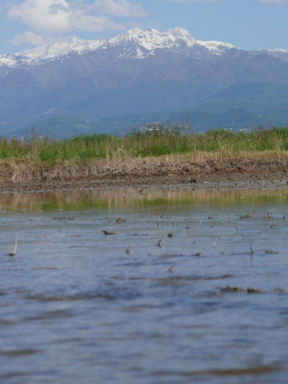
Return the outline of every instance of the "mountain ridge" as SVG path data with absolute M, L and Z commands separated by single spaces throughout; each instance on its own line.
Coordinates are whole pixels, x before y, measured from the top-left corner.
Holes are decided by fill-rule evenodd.
M 15 67 L 21 65 L 39 64 L 46 61 L 52 60 L 56 60 L 66 55 L 75 54 L 81 55 L 90 52 L 95 52 L 98 50 L 105 50 L 121 46 L 134 44 L 134 49 L 136 45 L 136 52 L 125 54 L 122 53 L 122 57 L 142 58 L 142 59 L 154 54 L 157 49 L 177 49 L 182 50 L 201 47 L 216 55 L 220 55 L 231 49 L 245 51 L 236 46 L 226 42 L 212 40 L 208 41 L 196 40 L 187 29 L 176 27 L 164 32 L 160 32 L 153 28 L 147 30 L 143 30 L 139 28 L 134 28 L 121 33 L 120 35 L 104 40 L 90 40 L 80 39 L 74 36 L 68 40 L 42 45 L 12 54 L 6 54 L 0 55 L 0 67 Z M 288 49 L 261 49 L 250 52 L 256 54 L 265 54 L 286 60 L 288 61 Z
M 281 101 L 276 94 L 266 91 L 271 86 L 288 85 L 288 50 L 264 50 L 248 52 L 226 43 L 218 42 L 202 42 L 196 39 L 185 29 L 175 28 L 166 32 L 160 32 L 154 29 L 143 31 L 139 29 L 132 29 L 104 42 L 92 41 L 79 44 L 78 40 L 72 41 L 72 48 L 61 44 L 51 50 L 37 48 L 29 55 L 19 57 L 18 65 L 0 65 L 0 134 L 7 134 L 44 120 L 55 121 L 58 117 L 63 122 L 72 119 L 79 122 L 92 121 L 104 130 L 109 129 L 110 124 L 121 130 L 123 126 L 121 116 L 142 116 L 141 124 L 145 116 L 163 115 L 163 122 L 171 111 L 190 111 L 197 116 L 195 128 L 211 127 L 213 118 L 226 127 L 235 127 L 257 123 L 267 106 L 275 104 L 275 108 L 269 108 L 265 118 L 283 123 L 288 121 L 284 111 L 278 109 L 276 104 Z M 268 88 L 263 88 L 265 98 L 261 101 L 259 93 L 255 97 L 255 106 L 250 114 L 249 106 L 249 92 L 239 98 L 236 93 L 244 91 L 236 85 L 243 84 L 249 90 L 249 84 L 268 83 Z M 235 86 L 234 101 L 230 111 L 235 117 L 232 123 L 224 104 L 218 103 L 222 92 Z M 209 121 L 205 118 L 218 104 L 221 118 L 215 109 Z M 113 123 L 113 117 L 121 120 L 121 124 Z M 197 110 L 199 103 L 204 103 L 201 110 Z M 207 101 L 214 97 L 214 105 Z M 77 134 L 79 125 L 84 127 L 86 123 L 77 125 Z M 240 111 L 247 117 L 242 119 Z M 220 112 L 225 110 L 224 119 Z M 281 115 L 280 121 L 277 114 Z
M 220 54 L 226 49 L 238 49 L 231 44 L 219 41 L 203 41 L 194 39 L 187 29 L 176 27 L 165 32 L 161 32 L 152 28 L 147 30 L 143 30 L 139 28 L 134 28 L 122 33 L 117 36 L 107 40 L 85 40 L 74 37 L 65 42 L 57 42 L 50 45 L 48 44 L 13 54 L 0 55 L 0 66 L 14 67 L 20 64 L 37 64 L 47 60 L 52 60 L 70 54 L 81 54 L 116 47 L 125 44 L 131 45 L 131 43 L 137 46 L 138 51 L 129 57 L 138 58 L 144 58 L 154 53 L 156 49 L 191 48 L 198 45 L 207 49 L 215 54 Z

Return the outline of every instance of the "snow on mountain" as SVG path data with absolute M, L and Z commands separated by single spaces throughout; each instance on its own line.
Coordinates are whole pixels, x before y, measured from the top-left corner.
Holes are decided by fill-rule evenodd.
M 2 66 L 13 67 L 17 65 L 18 61 L 15 55 L 1 55 L 0 58 L 0 66 Z
M 82 40 L 75 37 L 67 41 L 63 42 L 59 42 L 49 45 L 50 44 L 43 45 L 27 50 L 14 54 L 4 55 L 0 56 L 0 66 L 8 66 L 12 67 L 21 64 L 36 64 L 40 62 L 49 60 L 72 53 L 80 54 L 86 51 L 92 51 L 97 49 L 102 43 L 101 41 L 93 40 Z
M 237 48 L 232 45 L 223 42 L 211 41 L 205 42 L 195 39 L 188 30 L 181 28 L 175 28 L 171 29 L 166 32 L 160 32 L 154 29 L 143 30 L 139 28 L 133 28 L 111 39 L 102 41 L 92 40 L 82 40 L 75 37 L 65 42 L 59 42 L 49 45 L 43 45 L 14 54 L 0 56 L 0 66 L 14 67 L 20 64 L 35 64 L 45 61 L 50 60 L 73 53 L 80 54 L 91 51 L 105 50 L 119 47 L 121 50 L 120 57 L 128 57 L 138 59 L 142 59 L 149 56 L 154 55 L 157 50 L 176 50 L 186 52 L 197 47 L 203 47 L 213 54 L 219 55 L 230 49 Z
M 178 46 L 184 43 L 190 47 L 194 45 L 197 42 L 187 30 L 181 28 L 177 28 L 171 29 L 166 32 L 162 33 L 155 29 L 151 29 L 144 31 L 139 28 L 135 28 L 122 33 L 118 36 L 109 40 L 107 45 L 116 46 L 120 45 L 124 43 L 133 43 L 137 44 L 148 51 L 153 51 L 157 49 L 170 49 L 176 46 Z
M 219 55 L 230 49 L 237 49 L 237 47 L 231 44 L 217 41 L 210 41 L 204 42 L 199 40 L 198 42 L 197 40 L 197 44 L 204 47 L 208 49 L 211 53 Z
M 36 62 L 46 60 L 53 59 L 59 56 L 63 56 L 73 52 L 74 53 L 80 54 L 86 51 L 91 51 L 95 50 L 100 47 L 102 43 L 96 40 L 83 40 L 76 38 L 78 37 L 74 37 L 68 41 L 64 42 L 60 42 L 49 45 L 44 45 L 25 51 L 19 54 L 29 59 L 26 62 Z
M 9 54 L 0 56 L 0 67 L 15 67 L 22 64 L 37 64 L 42 62 L 59 58 L 69 54 L 82 54 L 88 52 L 95 52 L 99 50 L 106 50 L 118 48 L 118 57 L 125 58 L 143 59 L 147 57 L 152 56 L 159 50 L 168 50 L 189 55 L 194 55 L 199 58 L 204 58 L 208 55 L 221 55 L 232 49 L 239 49 L 231 44 L 219 41 L 205 41 L 197 40 L 192 36 L 188 30 L 181 28 L 174 28 L 162 33 L 152 28 L 147 30 L 143 30 L 139 28 L 134 28 L 124 32 L 117 36 L 110 39 L 101 41 L 95 40 L 84 40 L 74 37 L 67 41 L 58 42 L 48 45 L 43 45 L 14 54 Z M 252 52 L 255 54 L 261 53 L 288 61 L 288 50 L 283 49 L 271 50 L 266 50 L 262 50 Z
M 271 56 L 275 58 L 285 60 L 283 61 L 288 61 L 288 50 L 286 49 L 279 49 L 271 50 L 267 49 L 263 49 L 259 51 L 254 52 L 256 53 L 265 54 Z
M 156 50 L 184 48 L 188 48 L 192 47 L 196 44 L 196 40 L 192 36 L 187 30 L 180 28 L 175 28 L 162 33 L 155 29 L 149 29 L 144 31 L 139 28 L 135 28 L 122 33 L 118 36 L 107 41 L 104 45 L 106 48 L 117 47 L 122 47 L 121 57 L 128 57 L 141 59 L 155 54 Z

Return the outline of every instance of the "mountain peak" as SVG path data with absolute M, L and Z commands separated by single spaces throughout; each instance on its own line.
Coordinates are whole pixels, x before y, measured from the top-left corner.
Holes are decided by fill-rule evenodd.
M 122 33 L 118 36 L 107 41 L 111 44 L 114 46 L 117 46 L 122 44 L 126 45 L 131 43 L 137 46 L 137 50 L 133 57 L 130 50 L 130 57 L 139 58 L 143 58 L 150 55 L 155 53 L 156 50 L 161 49 L 171 49 L 185 46 L 190 47 L 194 45 L 196 41 L 189 32 L 188 30 L 181 28 L 175 28 L 171 29 L 166 32 L 161 32 L 153 28 L 145 30 L 138 28 L 134 28 Z M 124 54 L 121 56 L 128 56 Z
M 149 43 L 153 45 L 155 44 L 158 45 L 162 44 L 163 45 L 167 44 L 167 41 L 173 42 L 178 39 L 186 40 L 188 42 L 195 42 L 195 40 L 192 36 L 188 30 L 181 28 L 175 28 L 171 29 L 166 32 L 161 32 L 156 29 L 152 28 L 145 30 L 141 29 L 137 27 L 126 31 L 122 33 L 118 36 L 109 40 L 117 42 L 124 41 L 137 41 L 141 44 L 142 43 Z
M 0 66 L 12 67 L 21 64 L 36 64 L 43 61 L 52 60 L 72 53 L 77 54 L 82 54 L 89 51 L 105 50 L 117 47 L 121 50 L 119 56 L 123 58 L 128 58 L 141 59 L 153 55 L 159 50 L 172 50 L 179 53 L 191 54 L 194 47 L 200 47 L 203 51 L 200 55 L 212 54 L 219 55 L 230 49 L 236 48 L 230 44 L 215 41 L 203 42 L 194 38 L 188 30 L 178 27 L 170 29 L 165 32 L 161 32 L 156 29 L 152 28 L 145 30 L 137 27 L 121 33 L 121 34 L 108 40 L 101 41 L 95 40 L 82 40 L 76 37 L 71 38 L 70 40 L 43 45 L 12 55 L 4 55 L 0 56 Z
M 195 40 L 192 36 L 190 32 L 186 29 L 185 28 L 175 27 L 176 28 L 169 29 L 167 32 L 167 33 L 172 35 L 177 38 L 181 38 L 189 40 Z

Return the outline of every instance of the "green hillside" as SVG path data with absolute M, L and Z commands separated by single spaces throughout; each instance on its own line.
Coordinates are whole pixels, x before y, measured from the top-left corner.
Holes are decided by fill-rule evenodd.
M 147 122 L 159 122 L 164 125 L 177 123 L 182 124 L 188 114 L 192 125 L 195 131 L 204 131 L 221 128 L 236 130 L 241 129 L 251 129 L 259 125 L 287 126 L 288 122 L 288 85 L 265 83 L 239 83 L 211 97 L 184 110 L 155 112 L 155 113 L 116 116 L 112 118 L 98 120 L 96 121 L 75 119 L 67 117 L 56 117 L 36 122 L 12 133 L 15 136 L 24 136 L 27 132 L 31 132 L 32 126 L 39 135 L 47 135 L 51 137 L 66 138 L 81 134 L 86 135 L 97 133 L 105 133 L 122 135 L 128 133 L 133 129 L 138 129 L 139 126 L 145 126 Z

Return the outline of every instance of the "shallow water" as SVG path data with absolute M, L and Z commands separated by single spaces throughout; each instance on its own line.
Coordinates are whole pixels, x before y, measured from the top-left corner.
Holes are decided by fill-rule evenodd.
M 21 383 L 73 383 L 148 383 L 286 383 L 288 372 L 288 282 L 287 278 L 288 256 L 288 207 L 286 193 L 261 194 L 249 193 L 139 194 L 125 193 L 68 192 L 58 194 L 2 195 L 0 199 L 0 335 L 0 383 Z M 18 244 L 15 256 L 9 256 L 14 250 L 16 238 Z

